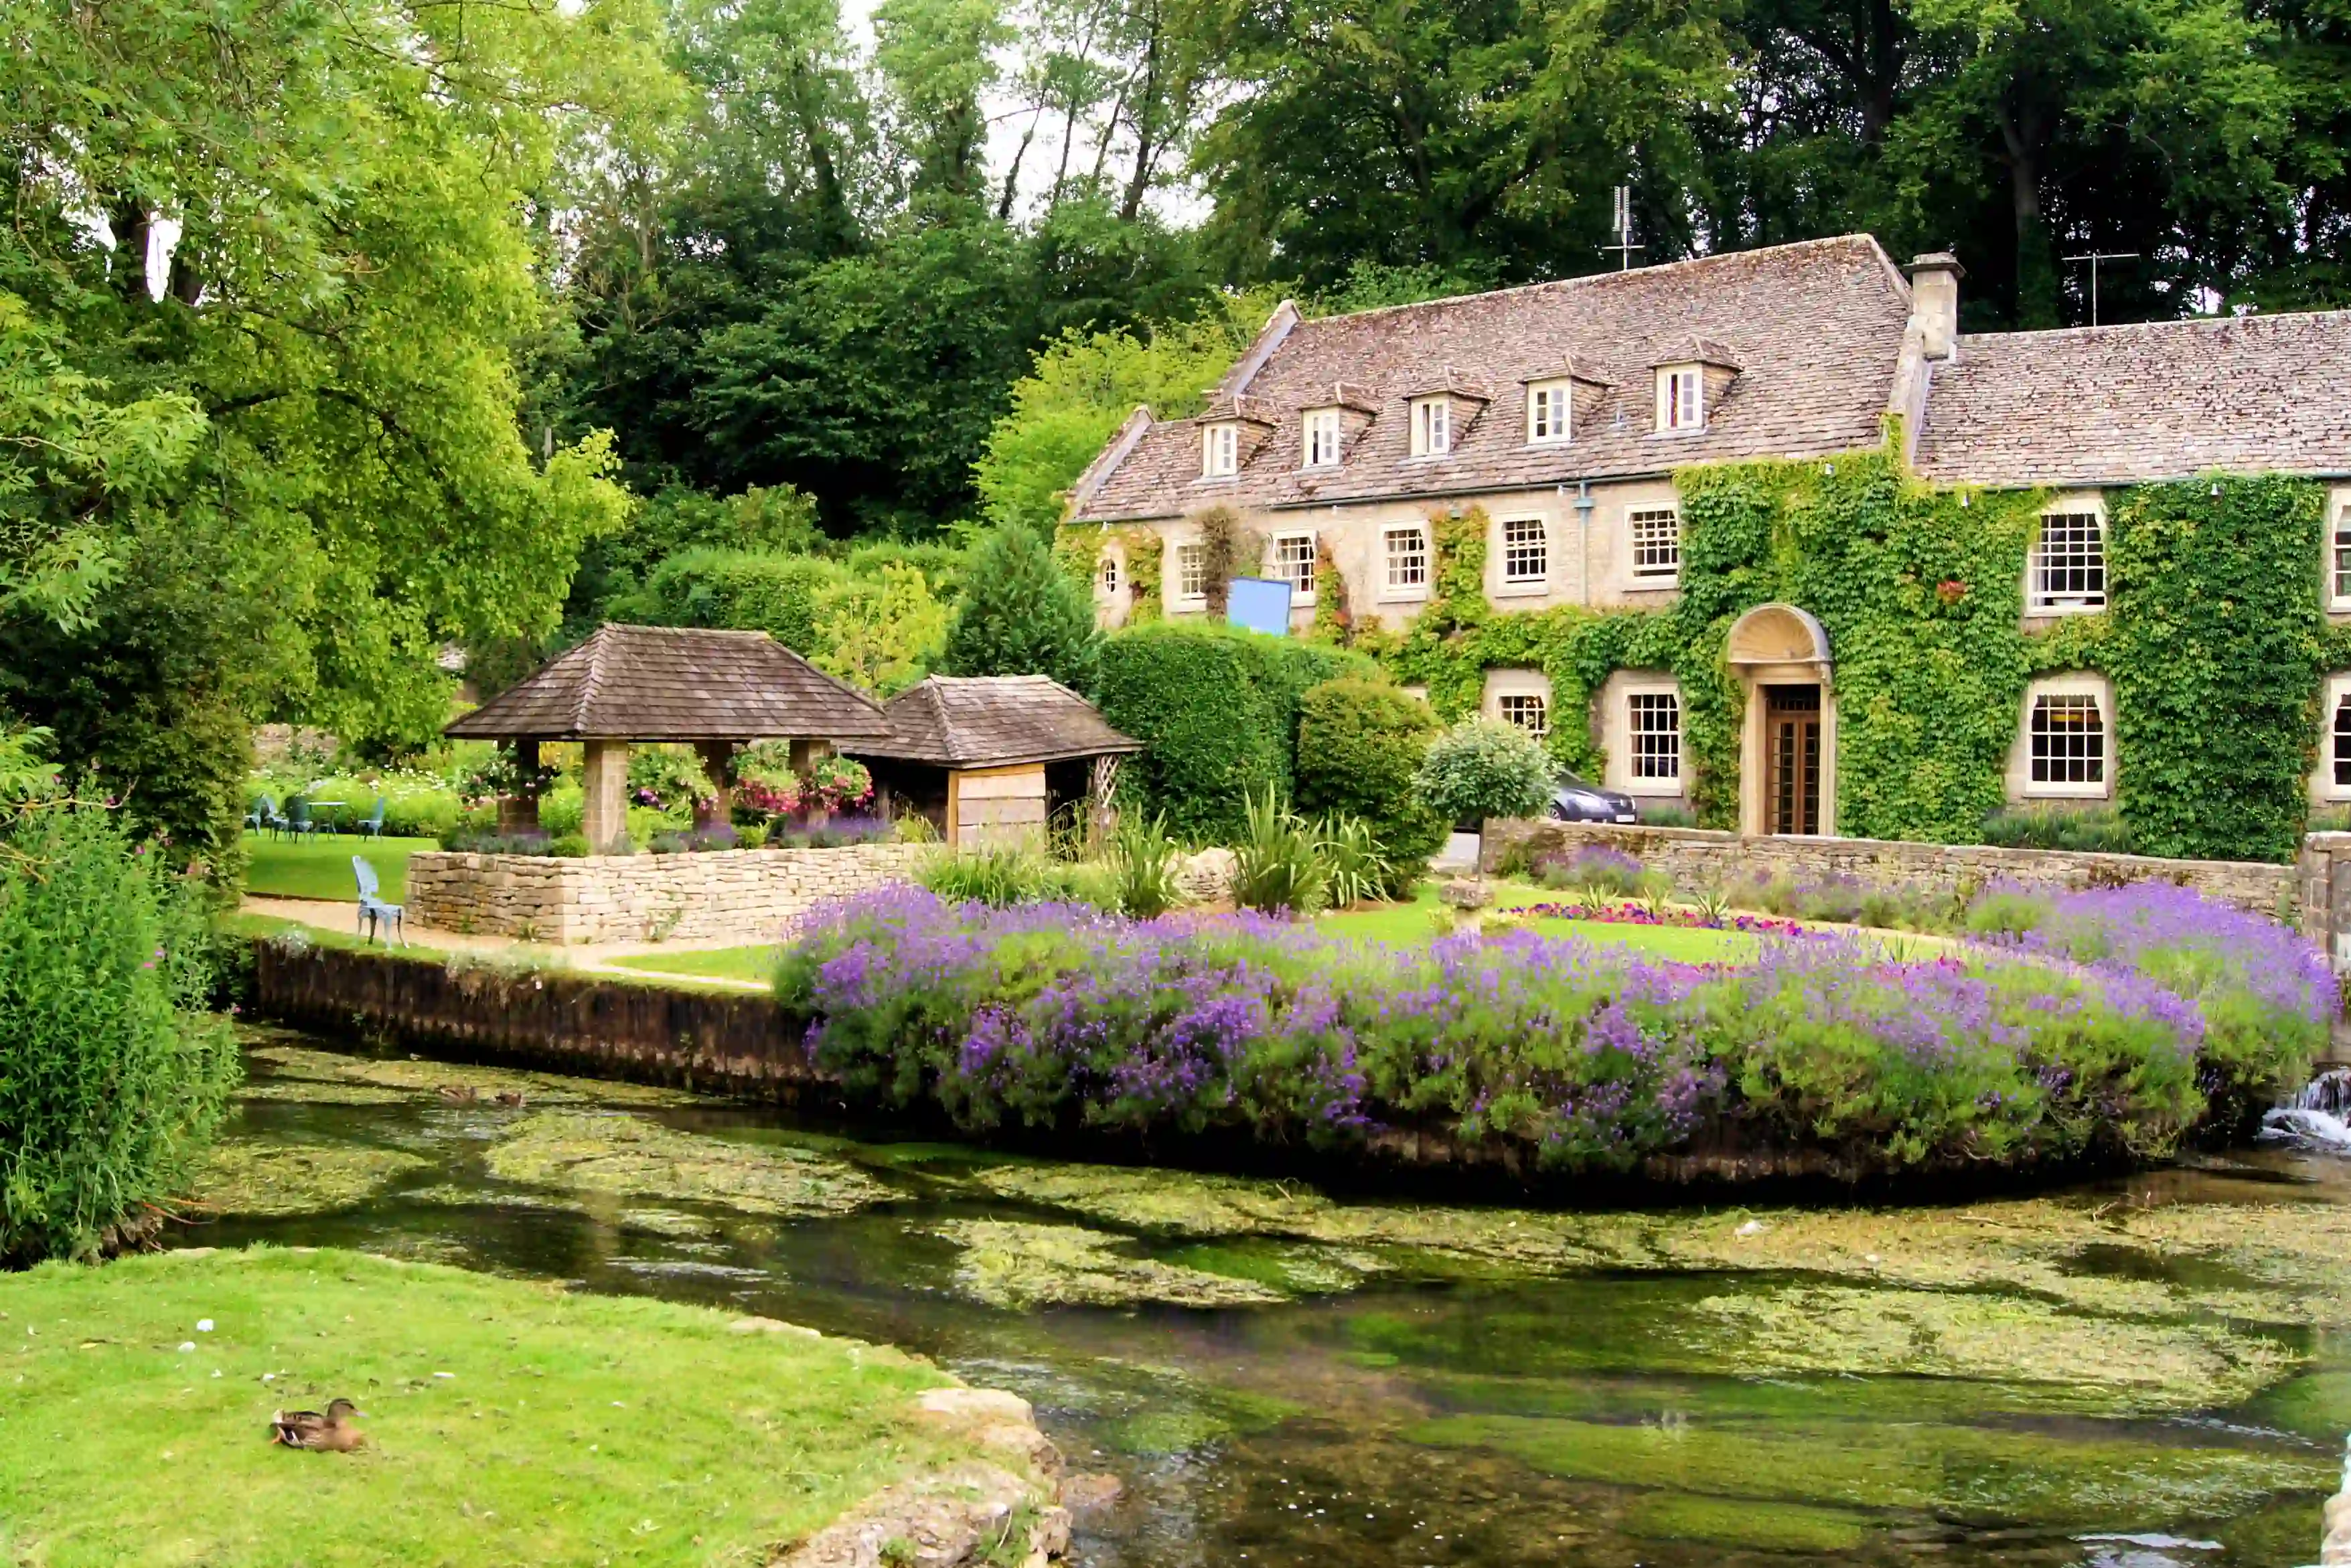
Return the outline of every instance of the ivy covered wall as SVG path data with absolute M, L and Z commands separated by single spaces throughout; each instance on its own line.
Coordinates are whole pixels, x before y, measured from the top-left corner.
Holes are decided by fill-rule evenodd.
M 1432 599 L 1403 630 L 1353 622 L 1344 582 L 1323 553 L 1313 635 L 1373 653 L 1399 681 L 1421 684 L 1448 720 L 1478 711 L 1489 668 L 1539 668 L 1551 679 L 1554 718 L 1547 744 L 1566 766 L 1596 777 L 1603 762 L 1591 727 L 1573 722 L 1616 670 L 1669 670 L 1682 686 L 1685 768 L 1702 824 L 1736 827 L 1741 693 L 1723 657 L 1729 626 L 1750 608 L 1779 601 L 1811 612 L 1830 637 L 1837 713 L 1838 831 L 1852 836 L 1967 843 L 2005 800 L 2004 770 L 2032 677 L 2075 669 L 2105 674 L 2116 690 L 2110 736 L 2121 812 L 2141 853 L 2199 858 L 2289 860 L 2301 835 L 2324 672 L 2351 669 L 2351 632 L 2328 629 L 2320 599 L 2325 485 L 2273 476 L 2215 476 L 2106 492 L 2108 609 L 2022 624 L 2026 562 L 2046 494 L 1934 488 L 1908 476 L 1890 449 L 1805 462 L 1770 461 L 1690 468 L 1677 474 L 1683 515 L 1679 601 L 1662 611 L 1498 610 L 1484 596 L 1489 518 L 1481 510 L 1432 517 Z M 1157 538 L 1142 528 L 1125 534 L 1139 619 L 1159 612 Z

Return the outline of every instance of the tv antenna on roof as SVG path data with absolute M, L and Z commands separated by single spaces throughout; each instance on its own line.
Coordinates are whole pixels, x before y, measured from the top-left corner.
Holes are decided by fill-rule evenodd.
M 2063 258 L 2068 262 L 2088 262 L 2090 269 L 2091 327 L 2099 325 L 2098 266 L 2104 260 L 2139 259 L 2141 253 L 2087 253 Z
M 1605 251 L 1614 251 L 1620 254 L 1620 270 L 1629 270 L 1631 253 L 1646 247 L 1633 242 L 1632 191 L 1628 185 L 1620 185 L 1614 188 L 1614 210 L 1611 231 L 1616 235 L 1616 243 L 1600 247 Z

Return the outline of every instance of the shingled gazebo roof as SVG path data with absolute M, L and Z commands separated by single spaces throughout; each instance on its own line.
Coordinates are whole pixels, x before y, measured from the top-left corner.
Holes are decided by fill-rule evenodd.
M 856 755 L 965 769 L 1052 762 L 1141 751 L 1143 744 L 1113 729 L 1092 705 L 1071 690 L 1043 675 L 967 677 L 932 676 L 891 700 L 884 708 L 893 734 L 887 742 L 849 744 L 842 748 Z
M 887 739 L 892 728 L 879 706 L 760 632 L 607 624 L 524 681 L 447 726 L 444 733 L 455 737 L 676 742 L 800 737 L 828 739 L 843 746 Z

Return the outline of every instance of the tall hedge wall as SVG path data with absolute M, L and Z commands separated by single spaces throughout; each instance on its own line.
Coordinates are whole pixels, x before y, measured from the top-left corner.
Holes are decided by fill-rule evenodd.
M 1144 809 L 1165 813 L 1172 832 L 1197 841 L 1228 841 L 1241 831 L 1245 798 L 1270 785 L 1286 800 L 1293 781 L 1300 699 L 1309 687 L 1343 675 L 1377 676 L 1379 668 L 1367 657 L 1327 646 L 1197 622 L 1155 622 L 1114 633 L 1102 643 L 1098 703 L 1108 723 L 1145 744 L 1145 751 L 1131 764 L 1128 774 Z
M 808 655 L 818 649 L 816 617 L 819 594 L 848 576 L 840 563 L 818 556 L 699 548 L 665 557 L 653 570 L 626 612 L 653 623 L 728 629 L 764 630 L 792 650 Z

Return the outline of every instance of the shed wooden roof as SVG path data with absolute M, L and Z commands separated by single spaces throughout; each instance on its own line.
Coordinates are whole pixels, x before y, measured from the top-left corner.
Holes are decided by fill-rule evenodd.
M 829 739 L 842 747 L 886 739 L 892 729 L 880 706 L 852 686 L 827 675 L 762 632 L 607 624 L 524 681 L 445 727 L 454 737 L 690 741 L 803 737 Z
M 1045 675 L 951 677 L 933 675 L 891 700 L 884 708 L 893 735 L 886 743 L 845 745 L 843 749 L 856 755 L 928 764 L 959 769 L 1041 763 L 1141 751 L 1143 744 L 1113 729 L 1087 700 Z

